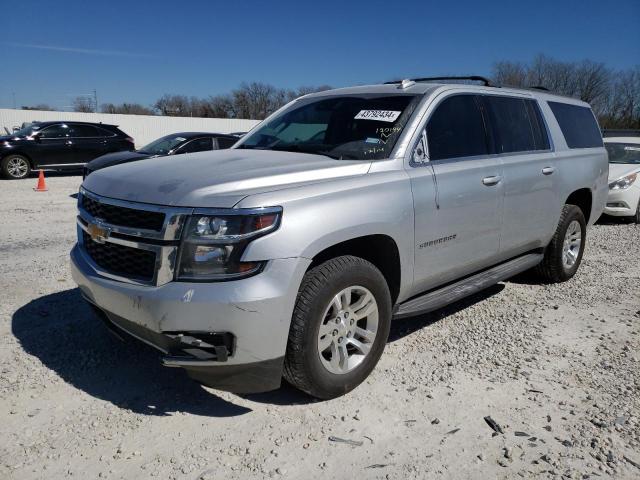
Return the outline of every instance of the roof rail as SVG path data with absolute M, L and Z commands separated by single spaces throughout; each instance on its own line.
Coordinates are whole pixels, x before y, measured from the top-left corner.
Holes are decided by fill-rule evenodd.
M 479 81 L 484 83 L 484 86 L 489 86 L 496 87 L 497 85 L 493 84 L 490 80 L 485 77 L 481 76 L 440 76 L 436 77 L 431 77 L 413 78 L 408 80 L 414 82 L 425 82 L 443 80 L 462 80 Z M 396 80 L 394 81 L 385 82 L 385 84 L 402 84 L 402 82 L 407 80 Z
M 546 87 L 539 85 L 534 86 L 526 87 L 526 88 L 543 91 L 550 91 L 550 89 Z

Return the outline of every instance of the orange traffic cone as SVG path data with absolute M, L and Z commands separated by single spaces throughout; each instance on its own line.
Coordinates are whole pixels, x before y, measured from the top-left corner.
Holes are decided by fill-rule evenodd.
M 41 169 L 40 168 L 37 186 L 34 190 L 35 191 L 39 192 L 43 192 L 48 190 L 46 186 L 46 184 L 43 170 Z

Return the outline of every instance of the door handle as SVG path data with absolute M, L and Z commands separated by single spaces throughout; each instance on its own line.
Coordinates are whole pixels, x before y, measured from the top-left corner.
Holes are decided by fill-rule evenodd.
M 497 184 L 502 180 L 502 176 L 496 175 L 498 176 L 492 176 L 486 177 L 482 179 L 482 183 L 487 186 L 492 186 Z
M 542 169 L 542 174 L 547 175 L 551 175 L 553 172 L 554 174 L 555 169 L 554 167 L 546 167 Z
M 64 143 L 67 145 L 73 145 L 73 142 L 69 140 L 68 140 Z

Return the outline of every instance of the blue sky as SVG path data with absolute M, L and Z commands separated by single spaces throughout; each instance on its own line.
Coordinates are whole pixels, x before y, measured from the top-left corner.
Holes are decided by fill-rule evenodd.
M 281 87 L 327 84 L 339 86 L 377 82 L 400 77 L 452 74 L 490 74 L 492 63 L 503 59 L 527 62 L 539 52 L 564 60 L 591 59 L 604 62 L 611 68 L 621 69 L 640 64 L 640 0 L 594 1 L 450 1 L 331 1 L 314 2 L 292 1 L 131 1 L 109 0 L 100 2 L 74 1 L 57 2 L 32 0 L 5 3 L 2 10 L 3 25 L 0 31 L 0 57 L 3 63 L 0 78 L 0 107 L 13 107 L 13 93 L 19 106 L 46 103 L 59 108 L 70 104 L 74 95 L 98 90 L 99 103 L 128 101 L 151 104 L 164 93 L 206 96 L 230 91 L 244 81 L 262 81 Z

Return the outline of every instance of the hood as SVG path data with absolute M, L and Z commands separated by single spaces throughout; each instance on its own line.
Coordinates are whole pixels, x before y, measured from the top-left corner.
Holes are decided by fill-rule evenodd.
M 631 173 L 640 171 L 640 164 L 627 164 L 609 163 L 609 183 Z
M 113 198 L 169 206 L 230 208 L 248 195 L 319 182 L 337 178 L 367 174 L 371 161 L 336 160 L 320 155 L 277 151 L 230 149 L 147 159 L 143 162 L 133 162 L 119 165 L 93 173 L 83 183 L 84 188 L 97 194 Z
M 146 153 L 141 153 L 133 151 L 121 151 L 119 152 L 115 152 L 103 155 L 92 160 L 87 165 L 87 167 L 91 172 L 111 166 L 143 159 L 151 157 Z
M 25 137 L 19 137 L 12 135 L 2 135 L 4 136 L 0 136 L 0 143 L 3 142 L 7 141 L 13 143 L 22 141 L 26 141 L 28 139 Z M 32 141 L 34 140 L 30 140 L 28 141 Z

